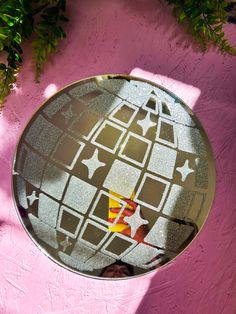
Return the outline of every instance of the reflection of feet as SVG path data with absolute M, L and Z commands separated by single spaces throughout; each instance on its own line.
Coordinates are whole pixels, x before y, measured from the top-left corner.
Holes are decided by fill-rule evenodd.
M 129 199 L 124 199 L 124 200 L 128 205 L 129 206 L 125 208 L 121 215 L 121 216 L 117 222 L 118 224 L 122 224 L 127 226 L 128 227 L 120 232 L 120 233 L 127 236 L 131 237 L 131 233 L 132 231 L 130 227 L 126 221 L 125 222 L 125 217 L 130 217 L 134 214 L 136 209 L 137 209 L 138 204 L 133 201 Z M 138 242 L 140 243 L 144 242 L 144 239 L 147 234 L 149 230 L 148 226 L 145 224 L 144 224 L 138 228 L 136 233 L 135 234 L 132 238 Z M 110 211 L 113 213 L 117 213 L 117 215 L 120 211 L 120 208 L 110 208 Z M 109 218 L 108 221 L 114 224 L 115 218 Z M 140 213 L 141 217 L 143 217 L 141 210 Z

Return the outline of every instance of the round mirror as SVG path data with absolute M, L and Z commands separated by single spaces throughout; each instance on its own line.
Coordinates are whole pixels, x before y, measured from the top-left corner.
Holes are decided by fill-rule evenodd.
M 43 252 L 60 265 L 77 273 L 100 278 L 128 278 L 149 272 L 160 267 L 180 254 L 198 233 L 208 215 L 213 199 L 215 187 L 215 169 L 210 145 L 203 128 L 190 109 L 175 95 L 155 84 L 131 76 L 103 75 L 79 81 L 66 87 L 45 102 L 34 115 L 26 127 L 19 141 L 15 156 L 13 168 L 13 192 L 18 213 L 23 225 L 30 236 Z

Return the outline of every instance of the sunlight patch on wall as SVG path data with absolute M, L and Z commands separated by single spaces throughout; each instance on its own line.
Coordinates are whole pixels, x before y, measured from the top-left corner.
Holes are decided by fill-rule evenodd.
M 50 84 L 45 88 L 44 93 L 44 97 L 47 98 L 51 97 L 54 93 L 56 93 L 58 89 L 56 85 L 54 84 Z
M 201 90 L 198 88 L 176 80 L 166 76 L 146 71 L 139 68 L 134 68 L 130 73 L 130 75 L 142 78 L 151 81 L 160 85 L 167 89 L 178 96 L 179 97 L 192 109 L 196 103 L 201 94 Z

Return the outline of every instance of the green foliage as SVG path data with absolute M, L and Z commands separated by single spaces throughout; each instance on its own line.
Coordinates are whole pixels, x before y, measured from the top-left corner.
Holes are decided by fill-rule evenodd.
M 4 102 L 3 101 L 10 92 L 10 90 L 13 84 L 16 80 L 15 73 L 16 71 L 13 69 L 9 67 L 6 67 L 5 64 L 1 63 L 0 66 L 0 102 Z
M 226 38 L 223 29 L 224 25 L 228 22 L 228 12 L 229 2 L 224 0 L 204 0 L 200 1 L 196 0 L 166 0 L 169 4 L 173 6 L 173 11 L 174 15 L 178 16 L 178 22 L 186 26 L 187 30 L 196 40 L 204 52 L 213 44 L 218 47 L 219 51 L 224 54 L 236 55 L 236 49 L 232 47 Z
M 33 53 L 33 59 L 35 64 L 36 74 L 36 80 L 38 80 L 41 72 L 43 63 L 45 62 L 49 54 L 56 51 L 60 39 L 65 38 L 65 33 L 61 25 L 69 19 L 64 14 L 66 7 L 66 0 L 1 0 L 0 5 L 0 51 L 3 58 L 5 57 L 5 62 L 1 60 L 0 65 L 0 104 L 2 104 L 6 97 L 10 92 L 11 88 L 16 80 L 16 75 L 22 62 L 21 56 L 23 52 L 21 45 L 23 39 L 28 38 L 34 33 L 35 37 L 33 41 L 34 52 Z
M 21 56 L 23 52 L 21 46 L 24 39 L 29 37 L 34 33 L 33 46 L 33 58 L 35 66 L 36 80 L 38 81 L 44 64 L 50 54 L 56 51 L 60 40 L 66 36 L 61 25 L 69 20 L 64 14 L 66 7 L 66 0 L 0 0 L 0 52 L 4 58 L 0 62 L 0 105 L 2 104 L 16 80 L 16 76 L 22 61 Z M 179 23 L 183 24 L 196 40 L 204 52 L 213 44 L 219 49 L 221 53 L 226 53 L 232 55 L 236 55 L 236 49 L 231 46 L 225 36 L 223 29 L 228 20 L 229 11 L 236 5 L 234 1 L 230 3 L 226 0 L 167 0 L 165 1 L 173 7 L 173 12 L 177 16 Z M 230 16 L 231 23 L 235 20 L 235 16 Z
M 59 40 L 65 38 L 66 35 L 63 29 L 60 25 L 60 23 L 68 20 L 61 12 L 65 12 L 65 0 L 55 1 L 55 4 L 48 7 L 43 10 L 40 16 L 40 20 L 35 30 L 37 37 L 33 44 L 34 50 L 34 54 L 33 58 L 35 62 L 36 68 L 36 80 L 38 81 L 39 76 L 41 72 L 43 63 L 46 61 L 49 54 L 56 51 L 58 44 Z

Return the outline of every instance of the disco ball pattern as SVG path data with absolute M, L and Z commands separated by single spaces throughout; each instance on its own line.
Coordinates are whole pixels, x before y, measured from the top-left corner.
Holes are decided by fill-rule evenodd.
M 209 173 L 212 169 L 208 157 L 210 153 L 200 127 L 192 112 L 174 95 L 154 85 L 140 80 L 117 77 L 106 78 L 101 76 L 76 83 L 64 89 L 48 100 L 36 113 L 23 133 L 16 152 L 13 175 L 14 193 L 18 210 L 23 222 L 31 236 L 52 258 L 68 268 L 86 274 L 98 274 L 102 269 L 119 259 L 138 268 L 140 273 L 147 272 L 170 260 L 183 250 L 201 227 L 209 210 L 209 203 L 213 196 L 210 190 Z M 137 207 L 133 215 L 125 218 L 132 232 L 129 236 L 113 230 L 132 195 Z M 108 211 L 103 204 L 108 204 L 110 200 L 120 203 L 120 209 L 115 220 L 111 223 L 108 218 Z M 142 241 L 137 241 L 134 237 L 138 229 L 144 225 L 148 226 L 148 231 Z

